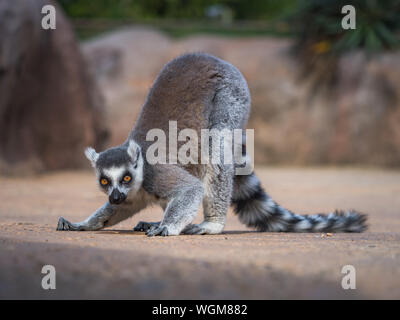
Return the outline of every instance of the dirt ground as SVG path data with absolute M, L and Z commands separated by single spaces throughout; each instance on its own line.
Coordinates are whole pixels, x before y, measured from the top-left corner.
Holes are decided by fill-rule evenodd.
M 218 299 L 340 298 L 349 299 L 378 298 L 400 299 L 400 171 L 368 169 L 318 168 L 308 169 L 286 168 L 257 169 L 267 191 L 280 204 L 299 213 L 327 212 L 337 208 L 353 208 L 369 214 L 369 230 L 362 234 L 303 234 L 257 233 L 245 228 L 230 211 L 224 234 L 208 236 L 146 237 L 144 233 L 131 231 L 138 221 L 159 221 L 163 212 L 157 208 L 151 208 L 110 229 L 96 232 L 55 232 L 58 217 L 63 216 L 73 222 L 83 220 L 107 199 L 97 189 L 92 172 L 64 172 L 37 177 L 15 178 L 0 178 L 0 299 L 16 298 L 29 299 L 75 298 L 194 299 Z M 49 264 L 56 268 L 56 290 L 41 289 L 42 267 Z M 356 290 L 344 290 L 341 286 L 343 266 L 351 264 L 356 268 Z M 196 220 L 201 221 L 201 213 Z

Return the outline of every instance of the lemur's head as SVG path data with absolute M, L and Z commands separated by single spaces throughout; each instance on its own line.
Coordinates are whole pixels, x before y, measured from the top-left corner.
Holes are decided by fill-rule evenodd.
M 109 202 L 112 204 L 119 204 L 126 200 L 128 196 L 136 193 L 141 186 L 143 179 L 143 160 L 140 147 L 134 140 L 130 139 L 128 145 L 124 145 L 108 149 L 98 154 L 94 149 L 90 147 L 85 150 L 85 155 L 90 161 L 96 172 L 97 180 L 102 191 L 106 193 L 109 197 Z

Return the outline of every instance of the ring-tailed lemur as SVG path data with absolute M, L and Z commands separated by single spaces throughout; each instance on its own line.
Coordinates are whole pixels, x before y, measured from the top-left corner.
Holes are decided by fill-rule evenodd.
M 328 214 L 302 215 L 294 214 L 275 203 L 264 191 L 254 172 L 246 176 L 234 175 L 234 165 L 220 163 L 208 165 L 200 164 L 149 164 L 145 156 L 150 143 L 146 139 L 146 132 L 157 127 L 168 134 L 170 120 L 177 121 L 178 129 L 190 128 L 200 133 L 201 129 L 245 129 L 250 109 L 250 96 L 247 84 L 241 73 L 232 65 L 218 58 L 207 54 L 196 53 L 182 55 L 167 64 L 160 73 L 151 88 L 135 126 L 126 142 L 119 146 L 97 153 L 93 148 L 88 148 L 85 153 L 95 170 L 99 186 L 109 197 L 109 201 L 83 222 L 72 223 L 61 217 L 56 230 L 97 230 L 114 225 L 140 211 L 150 204 L 157 203 L 165 210 L 162 222 L 140 222 L 133 230 L 146 231 L 147 236 L 190 234 L 218 234 L 223 230 L 228 209 L 232 205 L 241 222 L 260 231 L 287 232 L 363 232 L 366 228 L 366 216 L 354 211 L 338 211 Z M 191 223 L 203 203 L 204 222 L 197 225 Z

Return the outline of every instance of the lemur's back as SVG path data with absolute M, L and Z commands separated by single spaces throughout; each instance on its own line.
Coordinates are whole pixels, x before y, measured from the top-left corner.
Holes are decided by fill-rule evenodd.
M 133 138 L 141 144 L 143 151 L 153 142 L 146 142 L 145 138 L 148 131 L 155 128 L 163 129 L 168 138 L 169 126 L 169 121 L 177 121 L 178 131 L 187 128 L 196 130 L 199 138 L 201 129 L 222 128 L 232 129 L 239 128 L 245 128 L 250 110 L 250 97 L 247 84 L 240 72 L 232 65 L 211 55 L 199 53 L 183 55 L 169 62 L 160 72 L 149 93 L 141 113 L 131 134 Z

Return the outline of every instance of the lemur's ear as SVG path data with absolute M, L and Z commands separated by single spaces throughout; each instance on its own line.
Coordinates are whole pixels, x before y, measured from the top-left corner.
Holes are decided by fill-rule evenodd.
M 140 146 L 132 139 L 130 139 L 129 142 L 127 150 L 128 155 L 129 155 L 134 163 L 136 163 L 140 154 Z
M 89 147 L 85 149 L 85 154 L 87 158 L 90 160 L 92 165 L 94 168 L 99 157 L 99 154 L 91 147 Z

